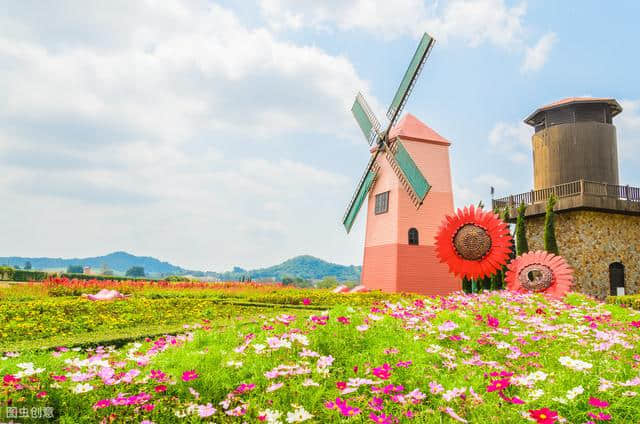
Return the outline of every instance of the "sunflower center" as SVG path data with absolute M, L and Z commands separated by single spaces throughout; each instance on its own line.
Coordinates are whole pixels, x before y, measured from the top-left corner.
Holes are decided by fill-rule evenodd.
M 492 243 L 489 234 L 485 229 L 474 224 L 466 224 L 458 229 L 453 239 L 453 243 L 458 255 L 467 260 L 480 260 L 488 253 L 491 248 Z
M 521 286 L 527 290 L 535 292 L 544 291 L 552 285 L 553 279 L 553 271 L 548 267 L 541 264 L 532 264 L 523 268 L 518 275 L 518 280 Z

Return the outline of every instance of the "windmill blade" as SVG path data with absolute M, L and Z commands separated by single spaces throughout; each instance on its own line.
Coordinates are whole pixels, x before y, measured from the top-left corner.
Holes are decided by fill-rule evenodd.
M 351 111 L 369 144 L 370 146 L 380 138 L 380 124 L 367 103 L 361 93 L 358 93 L 351 109 Z
M 394 125 L 400 114 L 416 81 L 419 74 L 422 69 L 435 42 L 436 41 L 425 32 L 422 38 L 398 88 L 389 108 L 387 112 L 387 118 L 390 120 L 389 129 Z
M 399 139 L 396 139 L 390 148 L 387 148 L 385 156 L 399 179 L 416 208 L 420 207 L 431 187 L 419 168 L 418 168 L 408 152 Z
M 371 157 L 363 175 L 360 180 L 343 217 L 343 223 L 348 233 L 351 229 L 359 211 L 365 199 L 377 176 L 379 166 L 374 162 L 379 154 L 379 150 L 378 149 Z

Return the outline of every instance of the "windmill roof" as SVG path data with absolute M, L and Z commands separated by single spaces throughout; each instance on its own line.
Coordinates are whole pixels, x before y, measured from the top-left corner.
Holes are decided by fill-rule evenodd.
M 419 141 L 430 141 L 449 145 L 451 143 L 413 115 L 408 113 L 392 128 L 389 134 L 389 139 L 393 139 L 398 136 Z

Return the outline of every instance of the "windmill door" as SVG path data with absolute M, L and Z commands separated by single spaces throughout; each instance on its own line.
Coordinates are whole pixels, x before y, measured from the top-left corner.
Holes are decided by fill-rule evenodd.
M 625 287 L 624 266 L 621 262 L 614 262 L 609 265 L 610 290 L 610 294 L 613 296 L 625 294 Z

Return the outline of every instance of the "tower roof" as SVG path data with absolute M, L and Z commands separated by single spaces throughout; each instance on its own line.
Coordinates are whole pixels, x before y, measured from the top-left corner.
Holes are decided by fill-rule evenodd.
M 621 112 L 622 112 L 622 108 L 616 100 L 612 98 L 577 97 L 569 97 L 546 105 L 539 108 L 525 118 L 524 123 L 531 125 L 535 125 L 535 117 L 540 113 L 544 111 L 557 108 L 580 103 L 584 104 L 585 103 L 606 104 L 609 106 L 611 113 L 611 117 L 615 116 Z
M 452 144 L 440 135 L 438 133 L 411 114 L 407 113 L 391 130 L 389 134 L 389 140 L 399 136 L 403 138 L 421 141 L 429 141 L 448 145 Z

